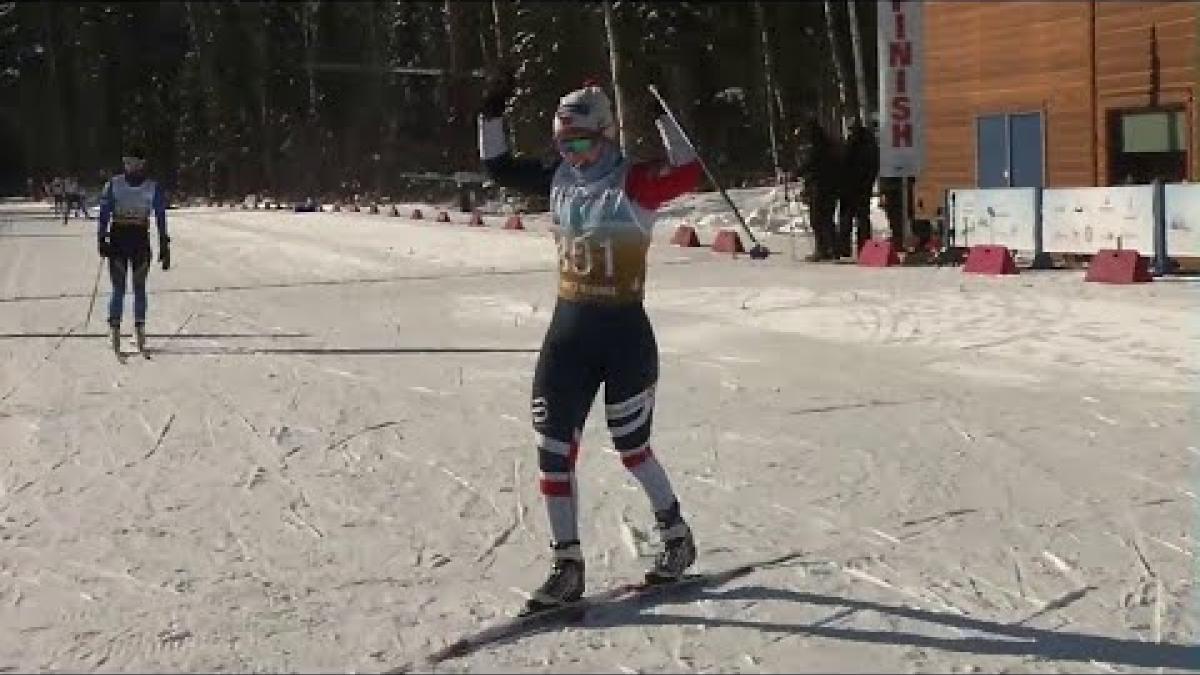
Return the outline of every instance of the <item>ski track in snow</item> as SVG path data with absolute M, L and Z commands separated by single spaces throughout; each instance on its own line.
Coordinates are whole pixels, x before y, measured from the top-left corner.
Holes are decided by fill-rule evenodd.
M 517 594 L 540 581 L 550 562 L 526 397 L 537 351 L 553 305 L 553 246 L 540 215 L 527 218 L 528 233 L 472 228 L 384 216 L 180 209 L 170 215 L 177 265 L 150 273 L 150 360 L 113 361 L 101 333 L 77 327 L 90 299 L 95 256 L 73 238 L 16 238 L 0 250 L 0 320 L 5 325 L 0 410 L 0 633 L 0 670 L 400 670 L 521 602 Z M 965 278 L 957 268 L 876 270 L 799 264 L 781 254 L 759 263 L 664 245 L 675 222 L 717 223 L 720 201 L 703 194 L 671 206 L 652 248 L 647 307 L 656 327 L 662 361 L 653 446 L 670 474 L 698 540 L 701 570 L 715 570 L 801 548 L 806 557 L 691 596 L 605 612 L 602 622 L 526 633 L 438 667 L 458 671 L 807 671 L 1180 670 L 1198 629 L 1193 615 L 1196 485 L 1191 386 L 1197 372 L 1193 290 L 1180 283 L 1114 289 L 1082 284 L 1075 273 L 1047 273 L 1002 280 Z M 635 579 L 654 547 L 649 507 L 612 452 L 599 401 L 584 428 L 578 471 L 581 532 L 593 590 Z M 14 231 L 62 230 L 27 205 L 0 207 Z M 734 190 L 733 198 L 754 211 L 768 192 Z M 71 221 L 66 232 L 84 241 L 91 222 Z M 789 237 L 763 234 L 774 251 L 788 251 Z M 109 295 L 102 279 L 97 311 Z

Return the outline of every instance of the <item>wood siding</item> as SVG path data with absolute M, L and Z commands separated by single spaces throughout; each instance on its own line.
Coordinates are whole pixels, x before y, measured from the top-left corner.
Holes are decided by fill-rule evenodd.
M 1045 183 L 1049 188 L 1106 184 L 1108 147 L 1107 116 L 1110 109 L 1148 106 L 1151 102 L 1152 69 L 1150 27 L 1154 26 L 1158 55 L 1159 102 L 1185 104 L 1196 128 L 1197 44 L 1198 4 L 1185 2 L 1113 1 L 960 2 L 955 0 L 930 0 L 925 3 L 924 50 L 925 164 L 916 185 L 917 218 L 932 218 L 947 188 L 976 186 L 976 119 L 981 115 L 1008 112 L 1043 112 Z M 1198 134 L 1188 134 L 1194 149 Z
M 1196 4 L 1187 2 L 1105 1 L 1096 3 L 1096 80 L 1099 130 L 1096 149 L 1101 184 L 1108 183 L 1110 154 L 1109 113 L 1115 110 L 1175 105 L 1183 106 L 1189 123 L 1188 137 L 1194 164 L 1197 148 L 1195 92 L 1197 74 L 1196 65 L 1197 16 L 1200 12 Z M 1157 92 L 1153 85 L 1156 78 Z

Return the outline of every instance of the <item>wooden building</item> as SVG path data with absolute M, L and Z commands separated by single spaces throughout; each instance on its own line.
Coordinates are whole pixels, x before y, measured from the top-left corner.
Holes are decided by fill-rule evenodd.
M 924 4 L 923 50 L 924 164 L 914 187 L 917 219 L 932 219 L 948 188 L 983 187 L 1069 187 L 1143 183 L 1158 178 L 1168 181 L 1200 181 L 1200 2 L 1135 0 L 1103 0 L 989 1 L 927 0 Z

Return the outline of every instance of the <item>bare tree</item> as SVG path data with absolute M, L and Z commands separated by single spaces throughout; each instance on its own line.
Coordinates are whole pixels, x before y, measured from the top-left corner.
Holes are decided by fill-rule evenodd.
M 779 156 L 775 117 L 774 112 L 776 93 L 774 82 L 771 50 L 765 16 L 761 1 L 755 0 L 754 5 L 755 18 L 760 34 L 760 38 L 764 73 L 765 91 L 764 99 L 768 124 L 770 147 L 777 183 L 784 186 L 784 196 L 787 200 L 787 184 L 784 178 Z
M 617 32 L 613 15 L 611 1 L 603 0 L 603 10 L 609 56 L 610 74 L 613 88 L 616 119 L 618 130 L 619 143 L 623 154 L 628 154 L 628 149 L 626 141 L 626 128 L 624 122 L 624 96 L 620 85 L 619 72 L 620 68 L 619 45 L 617 38 Z
M 866 125 L 869 118 L 869 110 L 866 81 L 864 73 L 862 46 L 856 7 L 856 0 L 846 0 L 852 44 L 852 51 L 854 64 L 858 109 L 858 117 L 861 124 Z
M 448 88 L 448 96 L 451 110 L 449 129 L 452 138 L 449 142 L 451 164 L 460 168 L 468 165 L 472 158 L 468 150 L 472 145 L 463 141 L 464 137 L 474 137 L 471 133 L 466 89 L 469 81 L 466 47 L 466 18 L 464 14 L 465 3 L 450 0 L 446 0 L 444 12 L 445 24 L 450 56 L 446 81 Z
M 831 59 L 835 68 L 836 83 L 839 97 L 840 108 L 838 115 L 844 126 L 844 116 L 849 109 L 845 70 L 842 63 L 840 45 L 837 35 L 833 5 L 830 0 L 824 0 L 824 10 L 826 27 L 831 54 Z

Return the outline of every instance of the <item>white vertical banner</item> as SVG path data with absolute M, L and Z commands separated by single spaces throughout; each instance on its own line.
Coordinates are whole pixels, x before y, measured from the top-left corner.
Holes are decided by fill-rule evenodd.
M 923 161 L 922 75 L 922 2 L 918 0 L 882 0 L 878 5 L 878 40 L 880 100 L 880 177 L 910 177 L 918 175 Z

